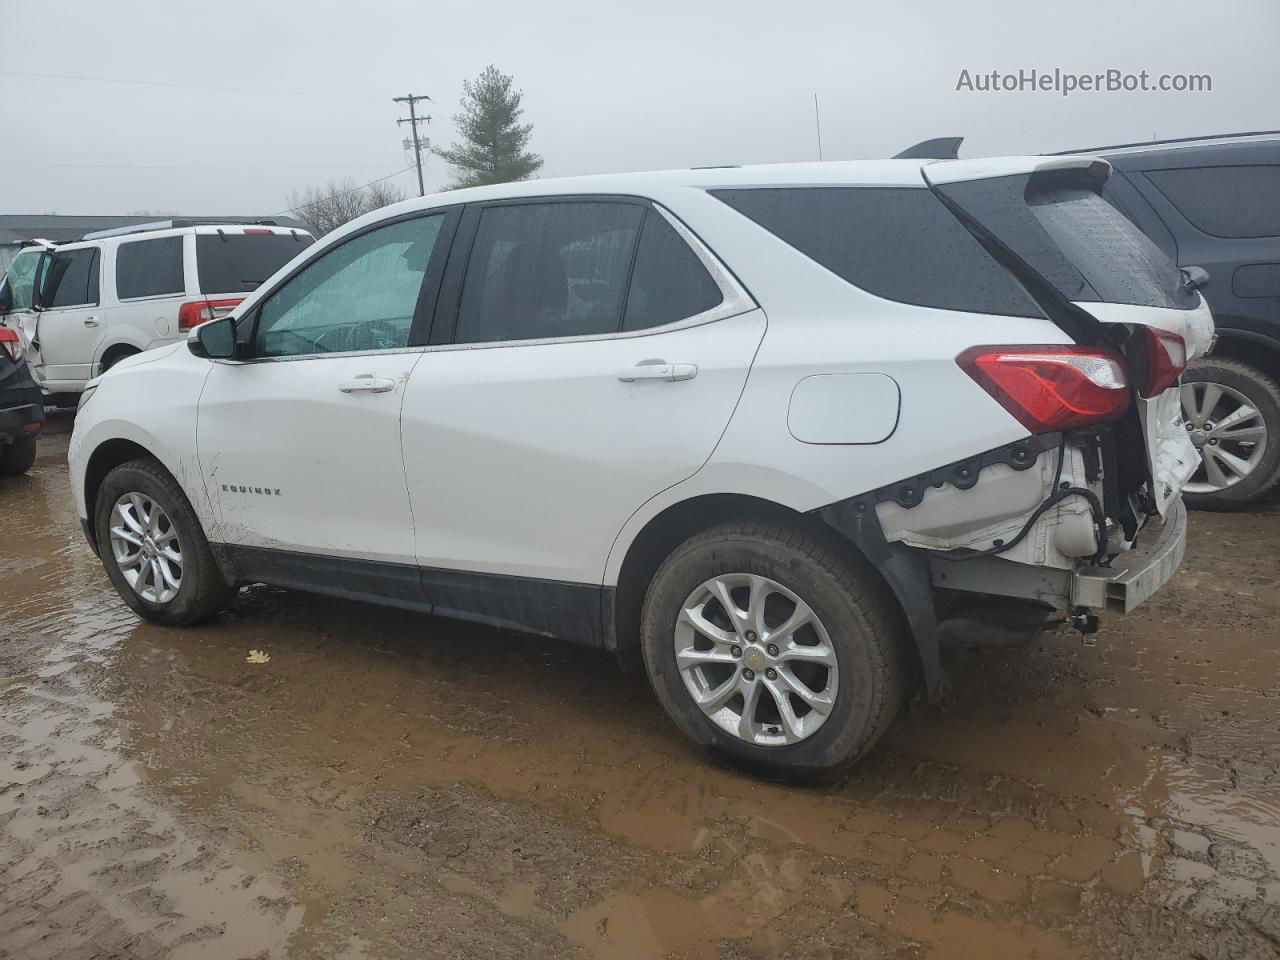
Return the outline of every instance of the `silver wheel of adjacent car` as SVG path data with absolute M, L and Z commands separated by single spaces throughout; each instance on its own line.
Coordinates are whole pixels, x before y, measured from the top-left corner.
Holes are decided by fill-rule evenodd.
M 1262 413 L 1240 392 L 1228 386 L 1210 381 L 1185 382 L 1181 388 L 1181 402 L 1187 429 L 1193 442 L 1203 457 L 1203 462 L 1184 489 L 1193 494 L 1215 493 L 1238 483 L 1256 471 L 1266 452 L 1267 432 Z
M 129 492 L 118 498 L 110 514 L 109 525 L 110 546 L 114 560 L 129 586 L 143 599 L 155 604 L 169 603 L 179 592 L 183 570 L 183 557 L 176 527 L 157 501 L 143 493 Z
M 761 746 L 779 746 L 797 743 L 813 735 L 825 722 L 835 705 L 839 680 L 835 648 L 823 624 L 810 607 L 792 591 L 768 577 L 745 573 L 716 576 L 697 587 L 683 603 L 674 635 L 676 665 L 686 688 L 698 708 L 720 728 L 744 741 Z

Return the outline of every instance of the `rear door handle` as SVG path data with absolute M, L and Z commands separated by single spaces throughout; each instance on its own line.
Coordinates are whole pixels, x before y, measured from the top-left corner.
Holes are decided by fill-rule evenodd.
M 99 319 L 95 316 L 87 316 L 83 322 L 85 327 L 97 327 L 99 324 Z
M 632 382 L 642 380 L 678 381 L 693 379 L 697 373 L 697 365 L 690 363 L 668 363 L 660 361 L 640 364 L 622 371 L 617 375 L 617 379 L 623 382 Z
M 338 384 L 338 388 L 341 392 L 349 394 L 358 392 L 379 393 L 389 392 L 394 389 L 396 380 L 385 378 L 377 378 L 370 375 L 362 375 Z

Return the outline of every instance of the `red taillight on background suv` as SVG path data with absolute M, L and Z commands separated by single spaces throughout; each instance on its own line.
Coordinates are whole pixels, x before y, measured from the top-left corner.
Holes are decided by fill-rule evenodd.
M 1122 357 L 1113 350 L 1077 345 L 995 345 L 973 347 L 957 356 L 957 364 L 1032 433 L 1043 433 L 1115 419 L 1125 412 L 1130 402 L 1129 379 Z
M 178 331 L 185 332 L 200 324 L 226 315 L 242 302 L 244 298 L 207 300 L 187 302 L 181 305 L 178 316 Z
M 0 348 L 16 363 L 22 358 L 23 354 L 22 344 L 17 331 L 8 327 L 0 326 Z
M 1154 397 L 1176 384 L 1186 367 L 1187 351 L 1185 340 L 1179 334 L 1151 327 L 1144 326 L 1146 363 L 1146 370 L 1139 391 L 1143 397 Z

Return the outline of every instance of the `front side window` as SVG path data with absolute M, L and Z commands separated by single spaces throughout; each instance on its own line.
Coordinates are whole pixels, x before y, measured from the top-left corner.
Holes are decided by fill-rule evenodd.
M 18 254 L 10 265 L 6 273 L 5 281 L 11 292 L 11 309 L 15 311 L 30 309 L 32 305 L 34 284 L 42 252 L 38 250 L 30 250 Z
M 1196 228 L 1210 235 L 1223 238 L 1246 238 L 1280 236 L 1280 165 L 1244 165 L 1158 170 L 1147 171 L 1146 176 L 1179 210 Z
M 42 274 L 40 301 L 45 308 L 52 309 L 97 304 L 99 299 L 99 253 L 96 247 L 56 252 Z
M 481 212 L 460 300 L 455 333 L 456 342 L 489 342 L 616 333 L 621 327 L 628 278 L 645 209 L 637 204 L 589 201 L 536 203 L 488 207 Z
M 116 250 L 116 285 L 117 295 L 120 300 L 185 293 L 185 286 L 183 263 L 183 239 L 180 235 L 121 243 Z
M 264 302 L 260 310 L 254 337 L 254 355 L 272 357 L 393 349 L 407 346 L 422 284 L 444 220 L 444 213 L 400 221 L 363 233 L 320 255 Z

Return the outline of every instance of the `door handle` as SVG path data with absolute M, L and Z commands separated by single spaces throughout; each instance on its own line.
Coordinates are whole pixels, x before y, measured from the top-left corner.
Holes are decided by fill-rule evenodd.
M 642 363 L 622 371 L 617 375 L 617 379 L 623 382 L 633 382 L 641 380 L 680 381 L 693 379 L 697 374 L 698 369 L 696 364 L 688 363 L 668 363 L 660 361 Z
M 383 393 L 393 391 L 396 381 L 388 378 L 378 378 L 365 374 L 338 384 L 338 388 L 341 392 L 349 394 L 358 392 Z
M 84 326 L 89 327 L 97 327 L 99 324 L 99 319 L 95 316 L 88 316 L 83 321 Z

